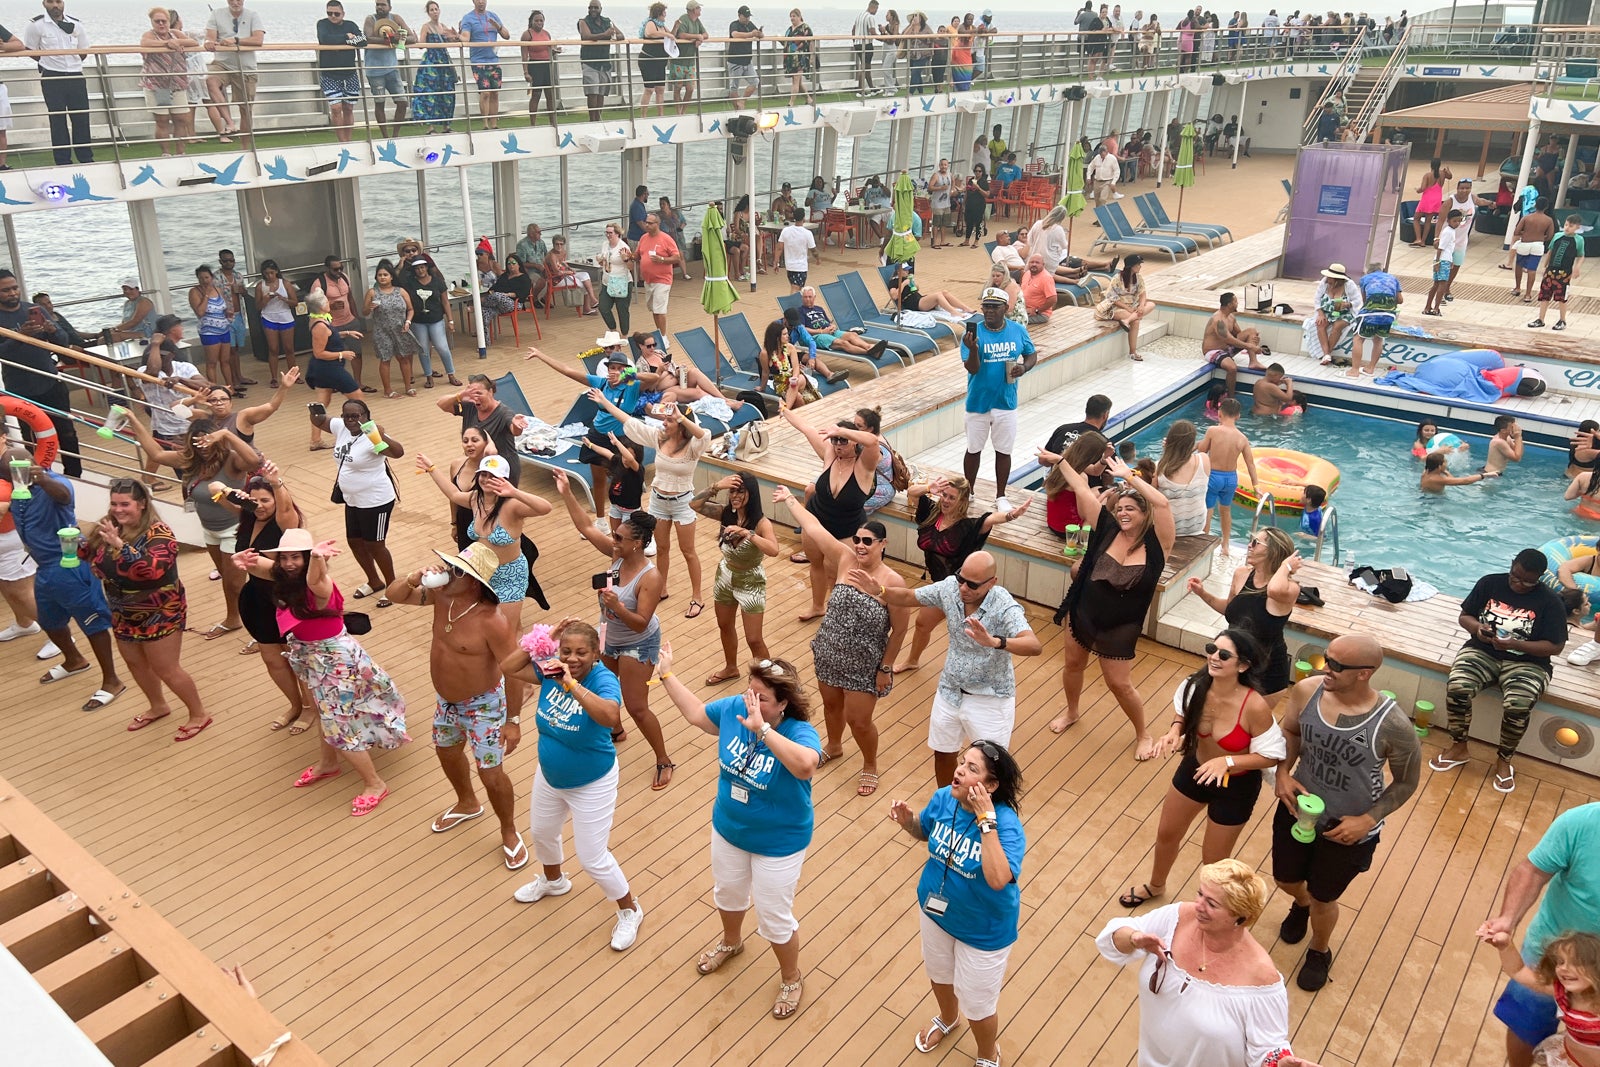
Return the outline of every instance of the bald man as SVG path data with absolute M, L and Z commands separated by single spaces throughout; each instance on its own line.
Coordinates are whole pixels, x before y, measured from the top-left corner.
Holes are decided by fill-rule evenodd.
M 1326 649 L 1327 674 L 1310 677 L 1294 685 L 1281 723 L 1287 754 L 1277 770 L 1275 791 L 1281 803 L 1274 818 L 1272 855 L 1274 880 L 1294 901 L 1279 930 L 1282 941 L 1293 945 L 1304 939 L 1309 921 L 1311 941 L 1296 980 L 1301 989 L 1314 992 L 1327 983 L 1332 957 L 1330 943 L 1339 914 L 1338 899 L 1356 876 L 1370 868 L 1384 818 L 1400 808 L 1415 792 L 1420 777 L 1421 749 L 1413 726 L 1394 701 L 1372 688 L 1372 677 L 1383 661 L 1382 647 L 1364 634 L 1336 637 Z M 1302 843 L 1291 835 L 1301 794 L 1315 795 L 1326 805 L 1311 843 Z M 1385 786 L 1385 765 L 1391 781 Z
M 930 715 L 929 746 L 934 750 L 934 769 L 938 787 L 951 784 L 963 741 L 987 740 L 1008 747 L 1014 724 L 1015 686 L 1012 656 L 1037 656 L 1043 645 L 1031 629 L 1024 611 L 1009 592 L 997 584 L 995 559 L 988 551 L 971 552 L 955 574 L 939 582 L 913 589 L 898 587 L 886 591 L 890 607 L 921 606 L 943 611 L 950 640 Z M 1008 514 L 1006 522 L 1026 511 L 1027 502 Z

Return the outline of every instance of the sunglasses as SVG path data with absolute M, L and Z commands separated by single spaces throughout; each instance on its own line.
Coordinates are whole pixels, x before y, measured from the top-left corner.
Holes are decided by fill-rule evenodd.
M 1156 964 L 1149 981 L 1149 988 L 1152 994 L 1159 993 L 1163 985 L 1168 964 L 1172 962 L 1172 953 L 1164 947 L 1156 959 Z M 1181 995 L 1187 988 L 1190 983 L 1190 978 L 1185 976 L 1182 986 L 1177 990 Z
M 853 544 L 870 546 L 877 543 L 877 538 L 870 536 L 852 535 L 851 539 Z
M 955 576 L 958 582 L 967 588 L 975 591 L 994 580 L 994 577 L 974 581 L 965 577 L 958 573 Z
M 1227 649 L 1223 649 L 1213 643 L 1207 643 L 1203 649 L 1204 653 L 1208 656 L 1215 656 L 1222 662 L 1228 662 L 1235 658 L 1236 653 Z
M 653 349 L 657 347 L 656 341 L 647 341 L 640 344 L 640 348 L 649 348 Z
M 977 749 L 992 766 L 1000 757 L 1000 748 L 995 742 L 980 739 L 972 742 L 969 747 Z
M 787 672 L 783 663 L 779 661 L 771 659 L 765 659 L 756 663 L 756 668 L 773 675 L 784 676 Z
M 836 446 L 845 445 L 851 443 L 849 438 L 838 436 L 831 436 L 828 438 L 828 442 Z
M 1342 663 L 1330 655 L 1324 655 L 1325 662 L 1329 671 L 1333 673 L 1340 673 L 1351 670 L 1376 670 L 1378 665 L 1357 665 Z

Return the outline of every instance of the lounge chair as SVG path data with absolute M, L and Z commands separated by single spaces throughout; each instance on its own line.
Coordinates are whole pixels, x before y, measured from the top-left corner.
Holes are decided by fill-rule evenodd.
M 1101 224 L 1102 233 L 1089 248 L 1091 252 L 1100 247 L 1142 248 L 1165 252 L 1175 264 L 1179 253 L 1186 254 L 1197 249 L 1197 243 L 1190 239 L 1172 238 L 1133 233 L 1120 211 L 1113 215 L 1110 204 L 1094 208 L 1095 213 Z
M 895 321 L 892 315 L 882 313 L 877 309 L 887 298 L 875 301 L 859 271 L 853 271 L 839 276 L 838 281 L 844 285 L 864 322 L 896 327 L 905 330 L 914 329 L 902 325 Z M 936 322 L 928 327 L 914 330 L 934 341 L 948 339 L 955 342 L 956 333 L 948 324 Z
M 743 313 L 722 317 L 720 321 L 731 353 L 739 367 L 754 377 L 759 370 L 761 346 Z M 847 380 L 831 384 L 817 375 L 816 382 L 819 394 L 825 396 L 850 387 Z M 764 382 L 761 391 L 770 396 L 776 395 L 765 389 Z
M 754 374 L 743 371 L 719 354 L 711 337 L 702 326 L 675 333 L 680 353 L 687 355 L 696 367 L 725 391 L 760 391 L 763 385 Z
M 544 469 L 552 473 L 559 471 L 566 475 L 576 494 L 591 511 L 594 507 L 593 484 L 589 465 L 579 460 L 580 441 L 571 441 L 559 452 L 551 456 L 538 455 L 518 449 L 518 455 L 524 464 Z M 534 417 L 522 388 L 512 372 L 507 372 L 495 381 L 496 397 L 514 412 L 529 417 Z M 558 425 L 564 426 L 573 422 L 592 423 L 599 410 L 598 405 L 585 393 L 580 395 Z
M 1224 237 L 1230 242 L 1234 239 L 1228 227 L 1216 224 L 1211 224 L 1183 221 L 1181 231 L 1167 214 L 1157 194 L 1152 192 L 1134 197 L 1134 202 L 1150 231 L 1163 233 L 1172 232 L 1191 233 L 1206 237 L 1212 245 Z
M 875 340 L 887 340 L 892 348 L 898 348 L 907 364 L 911 363 L 915 355 L 932 355 L 939 351 L 938 345 L 925 333 L 888 324 L 865 321 L 843 282 L 822 283 L 818 288 L 828 306 L 833 320 L 843 329 L 861 328 L 864 335 Z
M 896 348 L 892 344 L 876 359 L 868 356 L 852 354 L 835 349 L 818 349 L 827 354 L 827 358 L 854 362 L 869 367 L 874 376 L 878 376 L 881 370 L 903 368 L 909 360 Z M 801 304 L 800 294 L 790 294 L 778 298 L 779 307 L 786 310 L 792 307 L 799 308 Z M 843 324 L 835 320 L 835 324 L 841 330 L 848 330 Z M 876 338 L 872 340 L 891 340 L 886 338 Z

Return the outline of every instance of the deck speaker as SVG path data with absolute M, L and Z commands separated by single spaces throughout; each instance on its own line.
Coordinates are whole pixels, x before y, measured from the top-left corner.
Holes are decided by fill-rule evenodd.
M 858 138 L 868 136 L 875 127 L 879 114 L 878 108 L 852 107 L 823 107 L 822 118 L 825 124 L 836 130 L 841 137 Z

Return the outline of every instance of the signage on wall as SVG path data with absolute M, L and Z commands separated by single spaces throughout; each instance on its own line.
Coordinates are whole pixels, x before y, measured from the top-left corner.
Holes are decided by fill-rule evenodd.
M 1462 68 L 1457 66 L 1424 66 L 1421 73 L 1425 77 L 1459 77 L 1462 73 Z
M 1318 215 L 1328 215 L 1347 216 L 1351 194 L 1351 185 L 1322 185 L 1320 189 L 1317 210 Z

